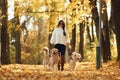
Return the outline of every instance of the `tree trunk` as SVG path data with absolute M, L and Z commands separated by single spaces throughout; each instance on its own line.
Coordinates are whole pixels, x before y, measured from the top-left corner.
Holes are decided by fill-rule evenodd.
M 54 30 L 51 31 L 50 27 L 52 26 L 52 21 L 51 23 L 52 19 L 51 21 L 53 15 L 51 14 L 50 13 L 49 24 L 49 30 L 48 41 L 48 45 L 49 49 L 51 49 L 55 46 L 51 44 L 50 41 L 52 35 L 53 34 L 49 32 L 54 32 L 52 31 Z
M 108 61 L 108 57 L 107 48 L 106 42 L 105 42 L 103 33 L 101 33 L 101 52 L 103 56 L 103 62 L 107 62 Z
M 28 30 L 26 26 L 26 23 L 29 19 L 25 21 L 24 21 L 21 26 L 22 29 L 26 31 L 26 34 L 25 34 L 23 39 L 25 44 L 26 42 L 26 40 L 28 36 Z
M 110 46 L 110 42 L 109 31 L 108 22 L 108 18 L 107 11 L 106 2 L 103 1 L 103 6 L 104 4 L 105 8 L 103 15 L 103 28 L 105 40 L 105 42 L 107 49 L 106 48 L 107 52 L 107 56 L 110 61 L 111 59 L 111 55 Z
M 112 6 L 112 14 L 113 22 L 113 26 L 115 26 L 116 42 L 117 42 L 117 55 L 118 53 L 117 61 L 120 60 L 120 9 L 119 11 L 120 5 L 120 0 L 111 0 Z
M 40 34 L 41 31 L 41 27 L 40 29 L 41 25 L 38 25 L 38 43 L 40 43 L 41 32 Z
M 39 41 L 44 39 L 40 36 L 42 36 L 41 32 L 43 28 L 43 23 L 44 25 L 43 20 L 42 18 L 39 18 L 37 23 L 38 25 L 38 43 L 39 43 L 41 42 Z M 41 44 L 37 44 L 39 45 Z
M 1 32 L 1 56 L 2 64 L 9 64 L 10 62 L 9 55 L 8 50 L 9 52 L 9 45 L 8 40 L 9 42 L 8 38 L 7 29 L 7 0 L 0 0 L 1 1 L 0 4 L 1 2 L 0 6 L 1 4 L 2 15 L 6 16 L 4 18 L 3 16 L 1 23 L 2 21 Z
M 15 60 L 16 58 L 16 63 L 19 63 L 20 65 L 21 61 L 21 46 L 20 39 L 21 33 L 19 29 L 17 30 L 15 30 L 14 34 L 15 32 L 15 43 L 16 55 Z M 16 21 L 17 19 L 16 23 L 17 22 L 15 25 L 17 29 L 20 25 L 19 18 L 17 15 L 16 19 L 17 17 Z
M 92 42 L 92 38 L 91 38 L 89 26 L 87 26 L 87 31 L 88 37 L 90 42 Z
M 97 38 L 97 40 L 99 36 L 98 32 L 99 34 L 99 19 L 97 9 L 96 7 L 92 9 L 92 17 L 95 23 L 96 28 L 95 26 L 96 32 Z
M 83 21 L 82 24 L 81 22 L 79 26 L 80 36 L 80 40 L 79 47 L 79 51 L 83 59 L 84 57 L 84 31 L 85 27 Z
M 75 51 L 76 41 L 76 24 L 74 24 L 74 28 L 72 29 L 72 33 L 71 46 L 71 52 Z
M 92 24 L 91 22 L 92 28 L 91 27 L 92 31 L 92 42 L 94 42 L 95 41 L 94 34 L 93 22 L 93 18 L 92 20 Z

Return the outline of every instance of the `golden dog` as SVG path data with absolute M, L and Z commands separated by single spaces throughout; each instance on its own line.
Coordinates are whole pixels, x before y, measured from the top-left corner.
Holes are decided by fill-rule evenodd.
M 78 52 L 73 52 L 71 56 L 70 63 L 69 61 L 69 66 L 71 71 L 74 70 L 76 70 L 76 63 L 77 61 L 81 61 L 82 59 L 81 54 L 77 53 Z
M 50 58 L 50 68 L 51 66 L 52 70 L 56 71 L 54 70 L 58 70 L 58 63 L 60 59 L 59 57 L 59 53 L 58 49 L 54 48 L 52 50 L 51 48 L 50 55 L 51 55 Z

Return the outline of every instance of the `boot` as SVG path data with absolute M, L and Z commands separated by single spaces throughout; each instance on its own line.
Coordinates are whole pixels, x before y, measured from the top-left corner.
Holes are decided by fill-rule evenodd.
M 61 70 L 65 70 L 64 69 L 65 57 L 63 54 L 61 57 Z
M 58 70 L 62 70 L 60 71 L 64 70 L 65 57 L 66 56 L 62 55 L 58 64 Z
M 60 62 L 59 60 L 58 66 L 58 70 L 60 70 Z

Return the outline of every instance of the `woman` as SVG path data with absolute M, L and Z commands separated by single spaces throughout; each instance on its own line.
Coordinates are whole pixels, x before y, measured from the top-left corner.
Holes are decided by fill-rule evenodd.
M 50 43 L 54 45 L 56 49 L 57 48 L 59 51 L 59 55 L 61 58 L 61 59 L 58 64 L 58 70 L 61 70 L 59 69 L 64 70 L 65 56 L 66 46 L 68 46 L 70 41 L 69 42 L 69 37 L 67 29 L 65 27 L 65 22 L 64 24 L 63 20 L 60 20 L 58 23 L 58 25 L 54 30 L 52 34 L 52 36 L 50 42 Z M 61 68 L 60 69 L 60 67 L 61 67 Z

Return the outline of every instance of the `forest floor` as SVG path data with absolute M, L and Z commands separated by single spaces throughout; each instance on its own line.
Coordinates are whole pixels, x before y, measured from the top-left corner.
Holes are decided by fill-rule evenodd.
M 106 63 L 102 63 L 102 68 L 98 70 L 96 68 L 95 62 L 85 62 L 77 63 L 77 67 L 76 71 L 70 71 L 68 67 L 68 64 L 65 64 L 65 70 L 63 71 L 44 71 L 43 66 L 44 65 L 34 65 L 18 64 L 2 65 L 0 69 L 0 80 L 120 80 L 120 70 L 118 66 L 118 63 L 114 61 L 113 61 Z

